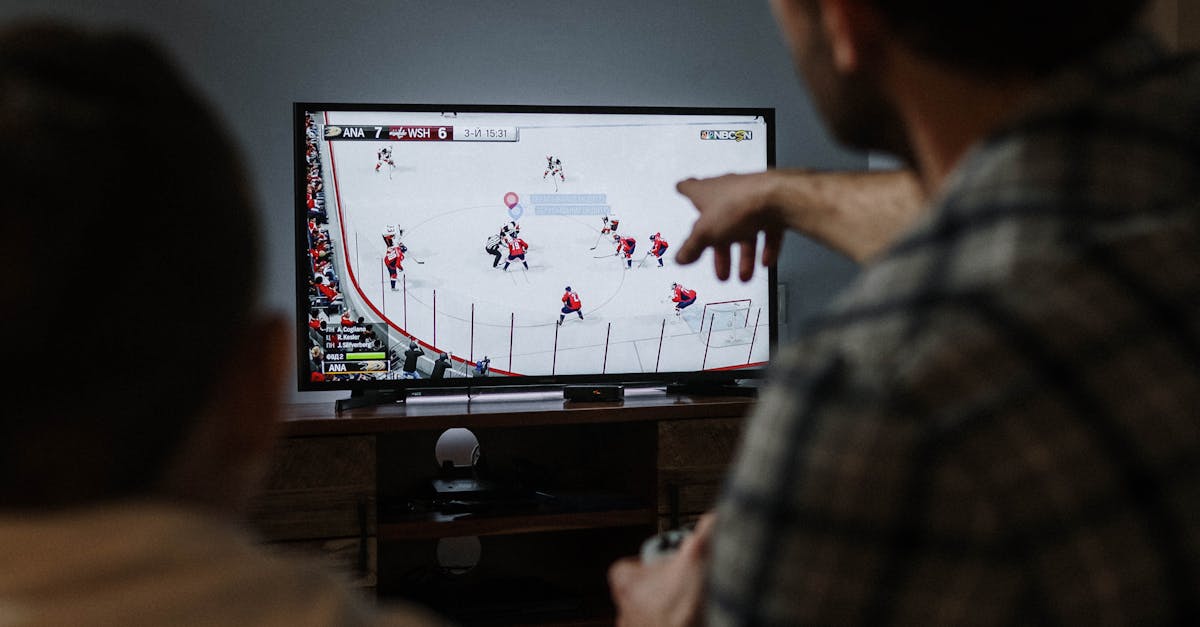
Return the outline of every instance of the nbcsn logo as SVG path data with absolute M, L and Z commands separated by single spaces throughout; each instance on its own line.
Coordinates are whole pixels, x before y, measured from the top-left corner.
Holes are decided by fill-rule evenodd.
M 752 131 L 748 130 L 702 130 L 700 133 L 700 140 L 731 140 L 737 142 L 753 139 Z

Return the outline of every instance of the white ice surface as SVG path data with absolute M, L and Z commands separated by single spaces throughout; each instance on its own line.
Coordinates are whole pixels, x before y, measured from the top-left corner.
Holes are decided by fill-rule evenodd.
M 396 142 L 350 141 L 321 142 L 327 200 L 346 302 L 369 321 L 385 318 L 394 329 L 390 346 L 402 346 L 395 328 L 417 337 L 429 352 L 444 351 L 464 360 L 490 356 L 492 369 L 526 375 L 667 372 L 743 366 L 768 360 L 767 276 L 759 271 L 750 283 L 716 281 L 709 253 L 690 267 L 674 264 L 673 255 L 696 217 L 695 209 L 673 187 L 681 179 L 765 169 L 763 141 L 699 141 L 700 128 L 762 128 L 749 122 L 703 124 L 692 118 L 587 118 L 588 127 L 579 127 L 580 118 L 551 120 L 514 115 L 504 118 L 477 118 L 482 123 L 519 126 L 519 142 Z M 599 216 L 535 216 L 529 194 L 555 193 L 555 185 L 542 177 L 548 154 L 562 159 L 566 180 L 557 184 L 560 194 L 603 194 L 621 221 L 620 232 L 638 240 L 629 271 L 607 237 L 599 238 Z M 704 302 L 753 298 L 750 321 L 759 324 L 754 344 L 723 345 L 714 338 L 706 353 L 706 337 L 695 332 Z M 527 272 L 517 260 L 504 272 L 494 268 L 483 242 L 511 218 L 503 196 L 510 191 L 521 196 L 521 236 L 530 246 Z M 330 112 L 328 124 L 466 124 L 476 118 L 470 113 L 449 121 L 436 114 Z M 388 223 L 402 228 L 408 251 L 397 293 L 388 289 L 381 234 Z M 677 318 L 670 297 L 672 281 L 697 290 L 697 303 Z M 584 321 L 572 314 L 557 327 L 565 285 L 581 295 Z M 394 147 L 395 171 L 375 172 L 376 150 L 387 143 Z M 661 269 L 648 253 L 655 231 L 672 244 Z

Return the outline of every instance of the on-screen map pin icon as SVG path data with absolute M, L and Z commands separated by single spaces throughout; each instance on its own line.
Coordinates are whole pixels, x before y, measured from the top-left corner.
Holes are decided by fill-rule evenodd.
M 507 192 L 504 197 L 504 203 L 508 208 L 508 212 L 510 216 L 514 221 L 519 219 L 523 213 L 523 209 L 519 203 L 519 198 L 517 194 L 513 192 Z

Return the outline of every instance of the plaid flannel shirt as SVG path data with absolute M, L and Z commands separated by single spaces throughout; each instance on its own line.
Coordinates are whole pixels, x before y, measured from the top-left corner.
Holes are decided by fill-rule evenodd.
M 1200 65 L 1187 58 L 1166 58 L 1149 38 L 1131 35 L 1049 81 L 1020 116 L 973 148 L 954 171 L 925 219 L 869 267 L 796 346 L 783 350 L 751 420 L 719 504 L 709 584 L 708 624 L 1200 624 L 1200 120 Z

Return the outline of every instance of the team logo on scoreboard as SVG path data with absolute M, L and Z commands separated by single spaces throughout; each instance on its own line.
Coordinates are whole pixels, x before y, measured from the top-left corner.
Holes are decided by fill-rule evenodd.
M 341 127 L 335 126 L 326 126 L 324 136 L 327 138 L 333 138 L 338 137 L 342 135 L 342 131 Z
M 702 130 L 700 133 L 700 140 L 731 140 L 737 142 L 747 141 L 753 139 L 753 133 L 749 130 Z

